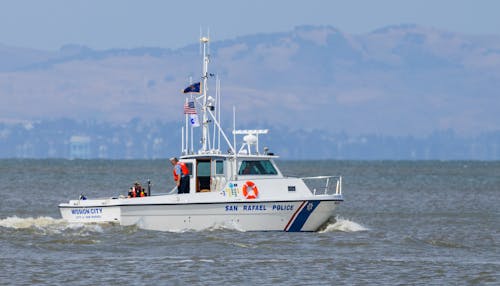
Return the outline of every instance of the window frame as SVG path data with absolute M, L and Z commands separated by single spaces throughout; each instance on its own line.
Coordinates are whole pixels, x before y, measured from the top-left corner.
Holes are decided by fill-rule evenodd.
M 238 175 L 244 176 L 248 175 L 265 176 L 275 176 L 280 174 L 277 169 L 271 161 L 272 160 L 241 160 L 238 170 Z M 248 167 L 248 173 L 244 172 Z

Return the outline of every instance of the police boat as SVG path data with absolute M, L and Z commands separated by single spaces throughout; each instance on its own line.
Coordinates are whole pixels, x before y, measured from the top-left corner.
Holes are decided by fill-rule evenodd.
M 169 193 L 132 197 L 123 196 L 97 199 L 82 198 L 58 205 L 62 218 L 70 222 L 86 223 L 115 222 L 125 226 L 136 225 L 140 228 L 151 230 L 168 231 L 202 230 L 220 227 L 248 231 L 316 231 L 332 217 L 337 206 L 343 201 L 342 190 L 342 177 L 329 175 L 303 178 L 289 177 L 282 174 L 275 161 L 278 157 L 265 148 L 260 150 L 259 137 L 268 133 L 267 129 L 244 130 L 236 130 L 233 123 L 232 139 L 226 134 L 220 124 L 220 94 L 217 81 L 214 97 L 207 95 L 207 85 L 211 79 L 209 72 L 208 37 L 202 37 L 203 60 L 201 81 L 190 85 L 183 91 L 186 95 L 185 112 L 185 124 L 182 128 L 182 152 L 179 160 L 189 171 L 189 192 L 179 194 L 176 187 Z M 197 129 L 201 129 L 201 148 L 194 152 L 193 136 Z M 243 139 L 238 149 L 236 137 Z M 221 146 L 228 151 L 222 153 Z M 233 108 L 233 121 L 236 114 Z M 198 115 L 202 117 L 200 122 Z

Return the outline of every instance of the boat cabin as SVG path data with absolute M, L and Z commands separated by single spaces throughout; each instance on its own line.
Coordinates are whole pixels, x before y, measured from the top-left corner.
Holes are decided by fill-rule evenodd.
M 194 156 L 187 156 L 181 157 L 180 161 L 184 162 L 188 168 L 190 173 L 190 193 L 209 192 L 217 192 L 223 190 L 228 181 L 242 179 L 256 179 L 283 178 L 282 174 L 272 159 L 276 156 L 240 156 L 236 158 L 230 155 L 210 156 L 204 156 L 196 155 Z

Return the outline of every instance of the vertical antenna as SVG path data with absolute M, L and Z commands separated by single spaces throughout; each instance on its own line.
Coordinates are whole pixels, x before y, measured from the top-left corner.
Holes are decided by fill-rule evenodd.
M 221 112 L 220 108 L 221 106 L 220 101 L 221 103 L 221 97 L 220 84 L 220 80 L 218 76 L 217 74 L 216 81 L 218 85 L 218 92 L 216 104 L 217 112 L 216 114 L 218 123 L 219 123 L 219 127 L 221 125 L 220 116 Z M 220 150 L 220 142 L 221 132 L 221 128 L 219 128 L 218 131 L 218 150 Z
M 216 116 L 217 112 L 217 108 L 218 108 L 216 103 L 217 103 L 218 94 L 218 90 L 219 86 L 217 84 L 217 78 L 216 80 L 215 97 L 215 102 L 213 102 L 214 106 L 214 108 L 216 108 L 214 117 L 214 121 L 215 121 L 219 121 L 218 120 Z M 212 149 L 215 150 L 216 148 L 215 142 L 216 138 L 216 126 L 215 122 L 214 122 L 213 129 L 212 145 Z
M 235 107 L 233 104 L 233 145 L 235 149 L 234 150 L 236 153 L 236 131 L 235 124 L 236 126 L 235 119 Z
M 207 88 L 208 78 L 208 70 L 209 56 L 207 52 L 208 45 L 209 41 L 209 37 L 203 37 L 199 40 L 203 43 L 203 70 L 202 75 L 203 83 L 201 87 L 202 88 L 203 98 L 202 109 L 203 113 L 202 130 L 202 152 L 206 152 L 208 149 L 208 141 L 207 143 L 208 137 L 208 120 L 207 101 L 208 99 L 207 94 L 208 86 Z
M 237 150 L 236 141 L 236 128 L 235 117 L 236 119 L 235 111 L 235 107 L 233 104 L 233 143 L 234 161 L 234 167 L 233 180 L 237 180 L 237 172 L 238 174 L 237 167 L 237 153 L 236 148 Z

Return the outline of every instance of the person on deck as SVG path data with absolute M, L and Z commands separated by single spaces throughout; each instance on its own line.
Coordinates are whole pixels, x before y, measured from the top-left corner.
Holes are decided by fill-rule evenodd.
M 174 158 L 170 158 L 170 163 L 174 166 L 173 171 L 173 177 L 177 187 L 178 193 L 179 194 L 185 193 L 189 193 L 190 191 L 190 180 L 189 171 L 185 163 L 183 162 L 179 162 L 177 158 L 173 157 Z
M 140 197 L 140 193 L 142 189 L 142 187 L 139 182 L 135 182 L 134 185 L 133 189 L 135 193 L 135 197 Z
M 136 193 L 133 187 L 132 186 L 129 190 L 128 194 L 128 198 L 134 198 L 136 197 Z

